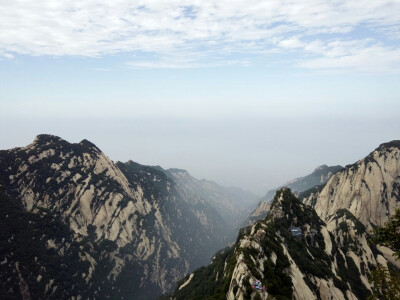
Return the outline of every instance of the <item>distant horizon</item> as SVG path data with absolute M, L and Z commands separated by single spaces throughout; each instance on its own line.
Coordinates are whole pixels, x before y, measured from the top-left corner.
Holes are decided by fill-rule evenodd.
M 9 150 L 15 148 L 24 147 L 34 142 L 34 140 L 38 135 L 47 134 L 55 136 L 61 138 L 61 139 L 73 144 L 79 143 L 84 140 L 87 140 L 92 143 L 97 147 L 108 157 L 114 162 L 119 161 L 125 163 L 129 161 L 132 161 L 139 164 L 152 167 L 160 167 L 164 169 L 164 170 L 175 169 L 186 171 L 192 176 L 199 180 L 211 181 L 221 186 L 229 188 L 239 188 L 246 191 L 253 193 L 255 196 L 262 197 L 269 191 L 279 187 L 295 179 L 303 177 L 308 175 L 312 173 L 319 167 L 325 165 L 329 167 L 336 166 L 340 166 L 345 167 L 356 162 L 357 161 L 362 159 L 377 148 L 382 144 L 390 142 L 395 140 L 386 141 L 379 144 L 368 152 L 368 153 L 354 161 L 343 164 L 328 164 L 324 163 L 316 166 L 308 170 L 304 170 L 304 174 L 292 178 L 288 178 L 280 183 L 272 184 L 265 190 L 257 186 L 258 189 L 252 190 L 245 186 L 225 184 L 216 179 L 209 176 L 204 177 L 200 176 L 193 172 L 189 169 L 182 168 L 178 166 L 166 166 L 159 164 L 149 164 L 138 161 L 131 158 L 126 160 L 116 159 L 108 154 L 109 153 L 103 151 L 101 147 L 96 144 L 96 142 L 86 138 L 84 138 L 78 141 L 71 141 L 59 135 L 46 133 L 41 133 L 34 136 L 31 141 L 23 145 L 15 145 L 11 147 L 5 148 L 1 148 L 0 150 Z M 4 140 L 0 143 L 3 144 Z
M 196 178 L 208 178 L 225 186 L 238 186 L 261 194 L 291 179 L 309 174 L 317 165 L 347 165 L 364 157 L 381 143 L 400 138 L 400 23 L 399 4 L 397 0 L 366 1 L 279 0 L 198 1 L 182 0 L 170 1 L 76 1 L 2 1 L 0 7 L 0 148 L 26 144 L 39 133 L 50 133 L 71 141 L 86 139 L 94 142 L 113 160 L 126 161 L 130 159 L 143 164 L 186 169 Z

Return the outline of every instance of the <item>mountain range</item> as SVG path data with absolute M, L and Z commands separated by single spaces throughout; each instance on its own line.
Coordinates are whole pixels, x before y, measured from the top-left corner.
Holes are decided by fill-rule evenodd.
M 272 202 L 263 202 L 252 212 L 262 220 L 252 220 L 249 226 L 239 229 L 257 203 L 256 196 L 236 188 L 225 188 L 211 181 L 195 179 L 185 170 L 147 166 L 131 161 L 114 163 L 94 144 L 86 140 L 73 144 L 53 135 L 39 135 L 29 146 L 0 151 L 0 275 L 0 299 L 164 299 L 365 299 L 372 293 L 368 275 L 380 264 L 399 271 L 400 263 L 394 259 L 392 249 L 370 242 L 370 230 L 386 223 L 400 206 L 400 141 L 392 141 L 381 145 L 366 157 L 344 168 L 321 166 L 310 175 L 297 179 L 274 192 Z
M 0 289 L 0 296 L 8 298 L 19 293 L 27 299 L 50 298 L 72 298 L 76 299 L 98 297 L 128 299 L 151 299 L 174 288 L 176 281 L 195 268 L 207 263 L 213 254 L 233 240 L 233 232 L 243 211 L 246 206 L 251 207 L 252 195 L 243 191 L 231 199 L 232 191 L 207 181 L 198 181 L 182 170 L 164 170 L 159 167 L 144 166 L 130 161 L 126 163 L 112 161 L 98 148 L 86 139 L 75 145 L 53 135 L 38 135 L 32 144 L 24 147 L 0 151 L 0 177 L 2 204 L 2 226 L 0 276 L 4 284 Z

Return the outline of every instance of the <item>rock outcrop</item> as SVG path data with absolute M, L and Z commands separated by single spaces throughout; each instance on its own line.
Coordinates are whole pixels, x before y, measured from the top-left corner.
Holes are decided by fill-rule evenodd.
M 393 141 L 381 145 L 366 157 L 336 173 L 331 178 L 320 192 L 308 196 L 304 201 L 314 205 L 316 212 L 326 223 L 341 209 L 347 209 L 369 229 L 375 226 L 383 226 L 400 206 L 400 141 Z

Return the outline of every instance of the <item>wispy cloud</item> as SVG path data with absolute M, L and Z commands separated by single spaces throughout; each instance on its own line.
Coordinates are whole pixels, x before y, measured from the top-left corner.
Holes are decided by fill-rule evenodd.
M 352 70 L 372 72 L 394 72 L 399 70 L 400 29 L 399 0 L 348 0 L 325 1 L 321 0 L 282 0 L 270 1 L 250 0 L 190 1 L 186 0 L 166 1 L 157 0 L 147 1 L 129 1 L 125 0 L 105 1 L 63 1 L 27 1 L 0 1 L 0 56 L 9 59 L 16 55 L 82 56 L 95 57 L 118 53 L 148 53 L 145 59 L 128 61 L 127 66 L 150 68 L 154 67 L 171 68 L 194 67 L 232 63 L 248 64 L 252 59 L 243 61 L 234 56 L 267 55 L 271 53 L 297 53 L 295 65 L 305 68 L 347 68 Z M 367 37 L 358 33 L 363 30 L 367 33 Z

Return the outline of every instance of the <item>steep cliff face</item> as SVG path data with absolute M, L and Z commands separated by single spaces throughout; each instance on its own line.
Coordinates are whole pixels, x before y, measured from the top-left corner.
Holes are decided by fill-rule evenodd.
M 390 264 L 382 252 L 373 245 L 368 245 L 366 227 L 347 210 L 339 210 L 327 225 L 321 220 L 312 208 L 302 203 L 288 190 L 283 189 L 277 192 L 269 214 L 266 219 L 242 230 L 235 244 L 216 255 L 209 266 L 199 269 L 179 282 L 177 288 L 170 298 L 175 299 L 268 299 L 273 296 L 277 299 L 366 299 L 370 292 L 370 286 L 367 279 L 368 273 L 377 263 Z
M 314 205 L 315 209 L 319 215 L 324 221 L 328 221 L 339 209 L 346 208 L 364 224 L 370 229 L 373 226 L 383 226 L 395 212 L 396 208 L 400 208 L 400 141 L 394 141 L 381 145 L 366 157 L 338 172 L 334 175 L 320 192 L 309 196 L 304 201 Z
M 115 297 L 133 299 L 150 299 L 172 288 L 176 280 L 192 269 L 206 263 L 214 252 L 222 247 L 226 241 L 223 222 L 217 212 L 206 203 L 195 203 L 183 198 L 175 182 L 162 171 L 130 162 L 115 164 L 94 145 L 85 140 L 77 144 L 71 144 L 58 137 L 47 135 L 40 135 L 28 146 L 0 152 L 1 180 L 8 196 L 21 205 L 22 212 L 35 214 L 44 209 L 48 215 L 65 225 L 73 234 L 64 237 L 70 244 L 89 237 L 94 249 L 104 242 L 110 242 L 112 246 L 106 251 L 100 250 L 92 255 L 83 244 L 78 256 L 81 263 L 86 260 L 90 263 L 91 271 L 86 270 L 82 276 L 89 285 L 100 278 L 93 276 L 100 269 L 101 257 L 109 258 L 108 269 L 102 271 L 102 281 L 109 281 Z M 45 289 L 55 279 L 48 275 L 46 284 L 30 288 L 40 295 L 39 290 L 44 294 Z M 63 245 L 60 241 L 52 243 L 55 252 L 64 254 Z M 82 296 L 81 289 L 71 289 L 69 295 Z M 18 261 L 20 271 L 27 270 L 22 261 Z M 71 265 L 69 272 L 76 274 Z M 59 284 L 54 290 L 63 289 Z M 56 296 L 49 291 L 49 297 Z

